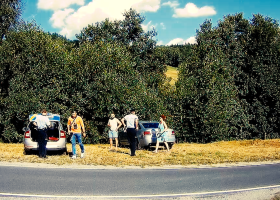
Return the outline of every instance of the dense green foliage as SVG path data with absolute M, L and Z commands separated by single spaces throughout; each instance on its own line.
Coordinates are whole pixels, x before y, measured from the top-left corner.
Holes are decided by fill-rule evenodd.
M 197 44 L 192 50 L 191 56 L 186 61 L 180 68 L 180 76 L 177 85 L 177 94 L 181 97 L 179 101 L 182 107 L 182 122 L 181 135 L 191 141 L 206 142 L 220 140 L 264 138 L 262 139 L 279 137 L 279 111 L 280 113 L 279 104 L 280 103 L 279 88 L 280 84 L 279 79 L 279 27 L 276 21 L 259 15 L 254 15 L 252 20 L 245 20 L 241 13 L 233 16 L 228 16 L 218 23 L 217 27 L 212 27 L 211 21 L 206 21 L 201 27 L 197 34 Z
M 21 14 L 22 8 L 22 1 L 20 0 L 1 0 L 0 5 L 0 44 L 7 33 L 9 29 L 17 23 Z
M 155 49 L 162 55 L 162 58 L 165 64 L 170 66 L 177 67 L 182 63 L 190 56 L 192 45 L 188 44 L 183 44 L 185 45 L 179 45 L 163 46 L 159 46 Z

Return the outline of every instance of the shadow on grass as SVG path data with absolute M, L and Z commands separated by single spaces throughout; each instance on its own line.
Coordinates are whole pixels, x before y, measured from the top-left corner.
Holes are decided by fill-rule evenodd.
M 51 156 L 64 155 L 69 155 L 70 158 L 72 156 L 72 152 L 62 151 L 47 151 L 47 156 Z M 32 150 L 28 151 L 24 151 L 23 154 L 26 155 L 35 155 L 39 156 L 39 152 L 35 150 Z

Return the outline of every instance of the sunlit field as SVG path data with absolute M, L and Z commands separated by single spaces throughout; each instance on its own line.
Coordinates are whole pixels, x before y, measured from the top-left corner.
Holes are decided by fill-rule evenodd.
M 240 141 L 218 142 L 207 144 L 194 144 L 188 143 L 180 144 L 176 144 L 175 143 L 170 153 L 164 149 L 160 149 L 159 153 L 153 153 L 152 150 L 137 150 L 136 153 L 137 156 L 133 157 L 129 156 L 130 150 L 127 148 L 119 148 L 118 151 L 113 151 L 109 150 L 109 144 L 85 145 L 86 153 L 85 158 L 81 159 L 78 145 L 77 144 L 78 153 L 76 161 L 71 159 L 71 145 L 67 143 L 68 152 L 66 155 L 54 154 L 48 155 L 47 159 L 38 158 L 37 154 L 24 155 L 23 150 L 23 144 L 10 144 L 0 143 L 0 161 L 17 162 L 40 163 L 46 163 L 60 165 L 69 165 L 73 164 L 88 165 L 119 166 L 117 167 L 130 166 L 146 167 L 153 166 L 166 166 L 179 165 L 186 166 L 194 164 L 197 165 L 208 165 L 222 163 L 251 162 L 280 160 L 280 139 L 275 139 L 273 140 L 252 140 Z
M 177 82 L 178 76 L 178 69 L 174 67 L 168 66 L 167 65 L 167 69 L 166 76 L 171 78 L 170 84 L 173 85 L 175 85 L 176 80 Z

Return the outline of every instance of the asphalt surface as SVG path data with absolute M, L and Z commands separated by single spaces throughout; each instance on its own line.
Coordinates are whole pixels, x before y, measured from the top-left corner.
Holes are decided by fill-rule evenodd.
M 2 166 L 0 166 L 0 193 L 26 194 L 45 195 L 74 196 L 117 196 L 162 195 L 210 192 L 234 190 L 261 187 L 276 185 L 280 185 L 280 164 L 269 165 L 238 167 L 202 169 L 70 169 L 52 168 L 48 169 L 40 168 Z

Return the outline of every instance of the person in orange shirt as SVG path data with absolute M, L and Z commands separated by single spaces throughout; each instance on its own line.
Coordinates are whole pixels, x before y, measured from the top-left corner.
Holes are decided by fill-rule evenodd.
M 82 133 L 83 131 L 83 136 L 86 137 L 85 129 L 83 121 L 81 117 L 76 115 L 78 114 L 74 111 L 71 116 L 72 117 L 69 117 L 67 126 L 68 128 L 68 134 L 72 135 L 71 139 L 72 147 L 72 151 L 73 155 L 72 158 L 75 159 L 76 159 L 76 140 L 78 140 L 79 145 L 81 149 L 81 156 L 79 157 L 83 158 L 85 153 L 84 144 L 83 146 L 82 139 Z

